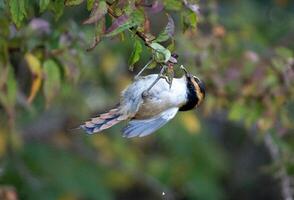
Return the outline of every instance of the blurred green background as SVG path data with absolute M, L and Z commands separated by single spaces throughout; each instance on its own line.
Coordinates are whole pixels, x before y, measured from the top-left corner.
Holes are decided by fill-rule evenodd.
M 164 0 L 165 9 L 175 20 L 175 51 L 179 56 L 178 61 L 203 80 L 207 85 L 206 99 L 200 107 L 193 111 L 180 113 L 169 123 L 154 134 L 147 137 L 130 139 L 122 138 L 120 131 L 124 123 L 95 135 L 86 135 L 82 131 L 72 130 L 86 120 L 115 106 L 119 99 L 120 93 L 131 81 L 133 77 L 151 57 L 150 51 L 144 46 L 141 59 L 135 66 L 134 72 L 128 71 L 128 59 L 133 49 L 133 36 L 126 32 L 125 37 L 105 38 L 91 51 L 85 51 L 92 43 L 95 31 L 95 26 L 81 24 L 89 15 L 86 1 L 79 6 L 63 7 L 63 1 L 52 1 L 49 8 L 40 11 L 38 5 L 48 1 L 31 1 L 25 5 L 27 12 L 16 29 L 11 20 L 8 3 L 13 1 L 0 0 L 0 185 L 0 199 L 58 200 L 127 199 L 197 199 L 202 200 L 233 199 L 246 200 L 250 199 L 267 200 L 285 199 L 292 193 L 286 190 L 293 185 L 294 163 L 293 151 L 294 147 L 294 104 L 293 99 L 294 61 L 293 57 L 294 41 L 294 2 L 289 0 L 213 0 L 197 2 L 200 7 L 200 13 L 197 17 L 197 29 L 183 30 L 184 7 L 177 8 L 178 0 Z M 155 35 L 163 29 L 167 20 L 163 12 L 152 14 L 147 12 L 151 23 L 151 30 Z M 157 68 L 144 73 L 158 73 Z M 181 75 L 181 70 L 176 68 L 177 77 Z M 17 17 L 22 15 L 20 10 Z

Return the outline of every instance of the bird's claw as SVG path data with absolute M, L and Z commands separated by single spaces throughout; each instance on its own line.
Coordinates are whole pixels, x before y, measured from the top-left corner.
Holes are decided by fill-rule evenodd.
M 134 78 L 135 81 L 139 79 L 139 75 L 136 75 Z
M 142 97 L 144 98 L 148 96 L 149 92 L 150 91 L 146 90 L 142 93 Z

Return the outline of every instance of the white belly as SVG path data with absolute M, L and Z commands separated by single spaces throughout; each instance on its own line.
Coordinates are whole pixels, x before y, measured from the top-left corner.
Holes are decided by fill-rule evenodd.
M 142 93 L 147 90 L 157 77 L 157 75 L 149 75 L 140 79 L 136 81 L 125 90 L 123 94 L 123 99 L 124 105 L 126 105 L 125 109 L 129 109 L 131 114 L 133 111 L 133 117 L 139 119 L 149 118 L 154 116 L 172 107 L 178 107 L 186 102 L 186 81 L 182 78 L 173 80 L 171 89 L 169 85 L 164 79 L 160 79 L 152 88 L 146 97 L 142 98 Z

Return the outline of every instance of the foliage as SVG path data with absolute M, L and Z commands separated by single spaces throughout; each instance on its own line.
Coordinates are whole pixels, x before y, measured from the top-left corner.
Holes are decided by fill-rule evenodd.
M 0 166 L 0 199 L 3 184 L 13 186 L 20 199 L 127 199 L 139 193 L 148 199 L 162 198 L 162 192 L 179 199 L 227 199 L 235 194 L 226 194 L 226 183 L 230 182 L 234 154 L 223 145 L 220 138 L 214 137 L 227 129 L 236 135 L 228 143 L 238 142 L 242 131 L 233 132 L 235 124 L 247 131 L 246 138 L 250 138 L 262 146 L 265 136 L 270 136 L 272 142 L 267 148 L 277 147 L 279 155 L 272 164 L 268 159 L 260 164 L 266 171 L 274 175 L 283 170 L 289 176 L 293 175 L 293 125 L 294 93 L 293 18 L 293 4 L 289 1 L 233 1 L 219 2 L 211 0 L 201 4 L 197 1 L 179 0 L 128 1 L 78 0 L 53 1 L 45 0 L 0 0 L 0 156 L 3 160 Z M 119 93 L 131 80 L 132 74 L 128 69 L 139 71 L 145 64 L 151 74 L 161 67 L 166 67 L 165 73 L 171 83 L 174 76 L 179 76 L 181 63 L 206 82 L 207 94 L 204 104 L 199 108 L 196 115 L 192 112 L 179 114 L 174 121 L 147 139 L 122 140 L 117 127 L 98 135 L 89 137 L 68 131 L 95 112 L 96 114 L 117 103 Z M 275 199 L 275 192 L 271 191 L 266 197 Z M 259 154 L 253 158 L 263 160 L 265 156 Z M 250 180 L 251 187 L 262 185 Z M 239 177 L 240 184 L 245 184 L 245 177 Z M 245 159 L 247 154 L 241 154 L 240 159 Z

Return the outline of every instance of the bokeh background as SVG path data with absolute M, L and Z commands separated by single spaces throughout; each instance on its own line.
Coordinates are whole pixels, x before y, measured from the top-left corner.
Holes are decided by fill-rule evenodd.
M 205 102 L 196 110 L 180 113 L 169 123 L 154 134 L 144 138 L 125 139 L 120 136 L 123 123 L 96 135 L 87 135 L 82 131 L 72 130 L 84 121 L 115 106 L 123 89 L 131 82 L 133 77 L 151 57 L 150 50 L 144 46 L 142 55 L 133 72 L 128 70 L 128 60 L 133 48 L 133 36 L 127 32 L 124 37 L 104 38 L 92 51 L 85 51 L 91 44 L 96 31 L 94 26 L 81 24 L 89 15 L 86 1 L 78 6 L 64 7 L 63 1 L 52 1 L 47 9 L 45 0 L 37 1 L 25 1 L 26 14 L 22 17 L 21 8 L 14 18 L 20 20 L 16 27 L 12 22 L 11 7 L 16 0 L 0 0 L 0 185 L 0 199 L 58 200 L 127 199 L 187 199 L 214 200 L 218 199 L 261 200 L 293 199 L 294 149 L 294 104 L 293 99 L 294 61 L 293 57 L 294 41 L 294 2 L 289 0 L 209 0 L 196 2 L 200 7 L 200 12 L 197 16 L 197 28 L 183 31 L 183 12 L 188 12 L 175 0 L 164 0 L 165 9 L 175 20 L 175 51 L 179 56 L 178 61 L 205 82 L 207 89 Z M 165 27 L 167 20 L 165 12 L 151 13 L 147 11 L 150 21 L 152 33 L 156 35 Z M 182 75 L 181 69 L 175 68 L 177 78 Z M 145 72 L 146 74 L 159 72 L 156 68 Z

